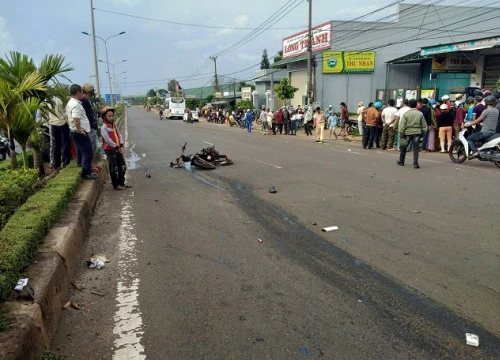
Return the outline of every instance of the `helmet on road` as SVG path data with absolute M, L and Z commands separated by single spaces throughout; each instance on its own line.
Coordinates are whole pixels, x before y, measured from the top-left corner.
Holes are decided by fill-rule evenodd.
M 495 96 L 491 95 L 487 96 L 484 100 L 485 104 L 488 105 L 494 105 L 496 103 L 496 99 Z
M 374 103 L 374 107 L 377 108 L 381 108 L 382 107 L 382 103 L 378 101 Z
M 82 91 L 85 93 L 92 93 L 94 91 L 94 87 L 93 84 L 89 83 L 84 83 L 82 86 Z

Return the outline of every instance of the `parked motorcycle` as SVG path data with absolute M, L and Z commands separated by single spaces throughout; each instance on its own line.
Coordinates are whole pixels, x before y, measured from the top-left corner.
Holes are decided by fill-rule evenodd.
M 184 166 L 184 163 L 190 163 L 191 165 L 201 169 L 214 170 L 218 165 L 223 166 L 234 164 L 228 157 L 224 155 L 218 153 L 213 146 L 211 147 L 205 148 L 193 155 L 185 155 L 184 153 L 186 149 L 187 141 L 181 148 L 181 153 L 180 157 L 175 159 L 175 162 L 171 162 L 170 165 L 171 168 L 180 168 Z
M 1 134 L 0 135 L 0 160 L 6 160 L 8 154 L 10 149 L 9 148 L 10 143 L 7 137 Z
M 462 163 L 469 157 L 470 153 L 469 145 L 467 139 L 474 131 L 472 127 L 467 127 L 462 130 L 459 135 L 459 139 L 454 139 L 448 151 L 451 160 L 455 163 Z M 475 159 L 482 161 L 488 161 L 494 163 L 500 169 L 500 133 L 496 133 L 489 138 L 483 143 L 477 143 L 479 156 Z

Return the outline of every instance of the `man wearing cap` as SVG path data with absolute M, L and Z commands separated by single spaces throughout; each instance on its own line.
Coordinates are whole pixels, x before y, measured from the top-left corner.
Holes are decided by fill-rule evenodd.
M 395 107 L 395 99 L 390 99 L 387 107 L 383 110 L 381 115 L 382 117 L 383 128 L 382 135 L 382 149 L 385 150 L 388 148 L 391 149 L 394 143 L 395 130 L 396 114 L 398 110 Z
M 450 99 L 450 96 L 449 95 L 445 95 L 443 96 L 442 97 L 442 104 L 446 104 L 449 110 L 452 106 Z
M 467 122 L 473 120 L 473 113 L 475 105 L 475 101 L 474 97 L 470 96 L 471 97 L 468 97 L 466 102 L 467 102 L 468 107 L 467 111 L 466 120 Z
M 245 124 L 248 132 L 251 133 L 252 127 L 253 118 L 253 114 L 250 109 L 247 109 L 245 116 Z
M 92 173 L 91 169 L 92 157 L 92 144 L 88 134 L 91 130 L 90 124 L 88 120 L 81 102 L 83 96 L 82 87 L 76 84 L 71 85 L 69 90 L 71 98 L 66 106 L 66 112 L 70 133 L 70 137 L 74 143 L 78 151 L 81 155 L 82 177 L 88 180 L 93 180 L 97 179 L 97 175 Z
M 363 149 L 369 148 L 367 149 L 372 149 L 375 136 L 377 130 L 377 126 L 378 120 L 380 115 L 379 110 L 382 106 L 382 102 L 375 102 L 373 107 L 369 107 L 366 113 L 366 124 L 365 133 L 363 137 Z
M 324 133 L 324 128 L 326 120 L 325 113 L 321 111 L 320 107 L 318 106 L 315 110 L 313 117 L 314 122 L 314 126 L 316 130 L 316 142 L 319 143 L 323 143 Z
M 428 129 L 424 116 L 420 111 L 416 109 L 417 102 L 414 98 L 408 101 L 410 109 L 405 112 L 400 121 L 399 126 L 399 130 L 402 143 L 400 149 L 400 157 L 396 164 L 404 166 L 405 159 L 407 150 L 407 146 L 406 142 L 413 145 L 413 153 L 414 151 L 413 164 L 415 169 L 419 168 L 418 160 L 419 152 L 419 139 Z
M 69 128 L 66 119 L 65 110 L 62 101 L 58 98 L 54 96 L 54 106 L 50 108 L 52 111 L 47 114 L 48 118 L 48 122 L 50 126 L 51 142 L 52 167 L 57 170 L 62 166 L 63 167 L 67 166 L 70 162 L 71 158 L 71 143 L 69 135 Z M 60 159 L 62 154 L 62 160 Z
M 84 83 L 82 86 L 83 96 L 81 100 L 82 105 L 85 111 L 87 117 L 89 121 L 91 129 L 88 135 L 92 143 L 93 156 L 92 167 L 92 171 L 97 171 L 101 170 L 94 164 L 94 158 L 97 147 L 97 137 L 98 123 L 97 119 L 96 114 L 93 110 L 91 100 L 94 94 L 94 86 L 90 83 Z M 80 155 L 77 153 L 77 162 Z

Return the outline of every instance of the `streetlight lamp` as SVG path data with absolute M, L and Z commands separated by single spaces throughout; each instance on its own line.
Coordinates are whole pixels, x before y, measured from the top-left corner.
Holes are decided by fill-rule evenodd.
M 109 72 L 109 59 L 107 45 L 107 41 L 112 38 L 115 37 L 122 35 L 126 33 L 125 31 L 120 32 L 120 33 L 110 36 L 105 39 L 101 37 L 94 35 L 95 38 L 98 38 L 104 42 L 106 54 L 106 59 L 108 74 L 108 78 L 110 90 L 110 103 L 112 107 L 113 105 L 113 95 L 111 83 L 111 80 Z M 82 30 L 82 34 L 89 36 L 93 36 L 87 32 L 83 32 Z

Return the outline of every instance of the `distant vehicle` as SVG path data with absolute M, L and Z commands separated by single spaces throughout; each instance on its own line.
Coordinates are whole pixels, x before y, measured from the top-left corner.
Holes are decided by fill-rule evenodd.
M 165 107 L 167 110 L 168 118 L 176 118 L 183 119 L 183 118 L 185 111 L 185 99 L 183 98 L 178 97 L 174 97 L 172 98 L 167 98 L 165 101 Z

